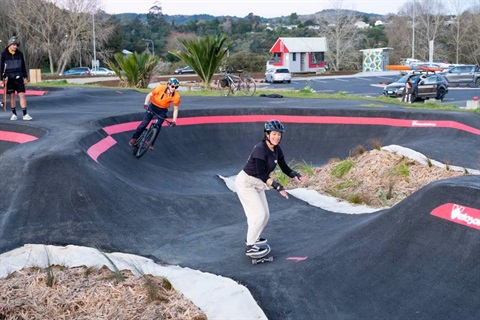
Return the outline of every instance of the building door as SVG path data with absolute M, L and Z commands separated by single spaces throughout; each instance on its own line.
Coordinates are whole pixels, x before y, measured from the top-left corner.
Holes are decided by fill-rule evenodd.
M 308 53 L 300 53 L 301 57 L 300 72 L 303 72 L 308 71 Z

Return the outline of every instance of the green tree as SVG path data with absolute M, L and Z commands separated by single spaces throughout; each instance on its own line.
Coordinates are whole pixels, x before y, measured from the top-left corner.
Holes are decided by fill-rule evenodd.
M 108 64 L 109 68 L 113 70 L 116 74 L 128 87 L 143 88 L 147 88 L 151 78 L 159 61 L 159 57 L 153 55 L 146 52 L 140 53 L 141 54 L 136 53 L 125 55 L 121 53 L 117 53 L 114 55 L 115 63 L 111 61 Z
M 202 38 L 192 39 L 179 38 L 178 40 L 183 47 L 184 51 L 171 51 L 170 53 L 183 61 L 193 69 L 202 80 L 204 83 L 204 89 L 210 89 L 210 83 L 214 74 L 217 70 L 223 58 L 233 44 L 232 42 L 226 43 L 227 35 L 222 36 L 206 36 Z

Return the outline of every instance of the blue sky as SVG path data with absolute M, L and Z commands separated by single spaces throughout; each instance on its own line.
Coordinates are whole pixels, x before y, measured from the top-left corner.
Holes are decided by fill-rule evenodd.
M 393 0 L 389 1 L 381 0 L 301 0 L 294 1 L 274 0 L 244 0 L 240 1 L 232 0 L 165 0 L 161 1 L 147 0 L 101 0 L 104 10 L 108 13 L 122 13 L 126 12 L 141 13 L 147 13 L 149 9 L 156 3 L 160 5 L 164 14 L 171 15 L 182 14 L 187 15 L 200 14 L 204 13 L 216 16 L 229 15 L 243 17 L 251 13 L 260 16 L 268 18 L 283 16 L 288 16 L 295 11 L 298 15 L 313 13 L 333 7 L 332 3 L 343 2 L 343 8 L 378 14 L 397 13 L 403 4 L 407 3 L 409 0 Z

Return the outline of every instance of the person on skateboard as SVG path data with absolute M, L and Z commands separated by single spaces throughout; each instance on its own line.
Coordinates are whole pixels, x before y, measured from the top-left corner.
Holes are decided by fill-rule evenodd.
M 269 120 L 264 125 L 264 136 L 261 142 L 255 145 L 245 165 L 235 179 L 235 189 L 246 215 L 248 228 L 247 232 L 245 253 L 249 256 L 259 256 L 268 251 L 268 247 L 261 245 L 267 243 L 266 239 L 260 237 L 268 222 L 270 214 L 265 192 L 268 186 L 278 191 L 284 198 L 288 199 L 288 194 L 282 185 L 278 182 L 269 177 L 278 164 L 281 170 L 289 177 L 302 182 L 306 182 L 309 178 L 301 176 L 298 172 L 291 169 L 286 163 L 283 152 L 279 145 L 282 135 L 285 131 L 283 124 L 277 120 Z
M 15 93 L 18 93 L 20 101 L 20 105 L 23 113 L 23 120 L 32 120 L 32 117 L 27 112 L 27 104 L 25 94 L 26 90 L 25 87 L 28 82 L 29 78 L 23 54 L 18 48 L 20 44 L 16 37 L 14 36 L 8 40 L 7 46 L 0 56 L 0 73 L 3 79 L 6 83 L 6 94 L 10 96 L 10 105 L 12 113 L 10 120 L 18 120 L 16 109 Z

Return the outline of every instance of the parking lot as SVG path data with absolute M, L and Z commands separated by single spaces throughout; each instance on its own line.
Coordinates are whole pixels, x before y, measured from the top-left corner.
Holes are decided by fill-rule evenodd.
M 341 92 L 358 95 L 375 97 L 382 96 L 384 86 L 395 81 L 402 76 L 396 71 L 387 71 L 385 72 L 375 72 L 361 73 L 353 75 L 337 76 L 326 76 L 308 77 L 294 76 L 291 83 L 279 83 L 265 84 L 268 88 L 275 89 L 284 89 L 299 90 L 308 86 L 318 93 L 328 93 L 333 94 Z M 480 97 L 480 88 L 450 86 L 449 91 L 442 103 L 453 105 L 463 108 L 465 108 L 468 100 L 472 100 L 475 96 Z M 423 103 L 421 100 L 414 103 Z

